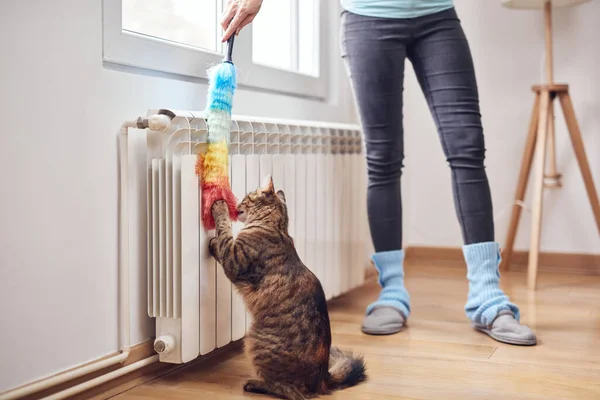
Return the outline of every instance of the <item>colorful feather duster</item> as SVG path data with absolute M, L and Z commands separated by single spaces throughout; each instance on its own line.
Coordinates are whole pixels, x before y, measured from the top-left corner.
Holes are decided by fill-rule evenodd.
M 223 200 L 227 203 L 232 222 L 237 220 L 237 201 L 231 189 L 229 179 L 229 154 L 230 132 L 232 101 L 236 86 L 236 69 L 231 60 L 234 35 L 232 35 L 228 42 L 227 54 L 225 60 L 219 65 L 214 66 L 208 71 L 209 85 L 207 97 L 206 118 L 208 127 L 207 150 L 204 155 L 199 155 L 196 166 L 196 172 L 199 177 L 202 190 L 202 205 L 201 216 L 204 227 L 208 230 L 215 228 L 215 224 L 211 211 L 212 204 L 219 200 Z

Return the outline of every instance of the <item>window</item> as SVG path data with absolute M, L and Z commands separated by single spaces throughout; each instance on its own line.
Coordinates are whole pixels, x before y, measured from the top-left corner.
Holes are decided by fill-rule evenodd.
M 120 64 L 184 76 L 206 78 L 206 71 L 210 65 L 222 61 L 224 47 L 220 42 L 222 31 L 219 22 L 226 0 L 103 0 L 104 47 L 103 54 L 105 62 Z M 235 40 L 233 60 L 239 70 L 238 79 L 240 85 L 292 95 L 324 99 L 327 91 L 326 81 L 327 69 L 322 55 L 327 43 L 328 33 L 325 29 L 326 0 L 264 0 L 261 10 L 253 23 L 245 28 Z
M 318 18 L 317 0 L 264 0 L 261 11 L 255 20 L 252 45 L 253 49 L 252 56 L 255 63 L 287 70 L 295 71 L 307 75 L 318 76 L 319 72 L 318 65 L 318 24 L 315 23 Z
M 194 0 L 122 0 L 122 30 L 130 32 L 145 35 L 156 39 L 160 39 L 212 51 L 217 51 L 217 2 L 209 0 L 202 1 Z

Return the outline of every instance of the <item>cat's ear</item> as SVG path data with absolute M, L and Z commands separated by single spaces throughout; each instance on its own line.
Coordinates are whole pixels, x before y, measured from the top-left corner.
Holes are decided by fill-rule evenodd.
M 274 193 L 274 188 L 273 181 L 271 175 L 268 175 L 263 182 L 263 184 L 261 190 L 264 193 Z
M 277 193 L 276 193 L 280 200 L 285 203 L 286 201 L 285 195 L 283 191 L 282 190 L 278 190 Z

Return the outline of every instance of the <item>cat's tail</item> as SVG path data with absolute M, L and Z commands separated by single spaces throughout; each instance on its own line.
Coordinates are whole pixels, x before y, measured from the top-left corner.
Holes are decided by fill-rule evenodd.
M 331 390 L 337 390 L 342 389 L 356 385 L 366 380 L 366 367 L 362 357 L 355 356 L 350 352 L 344 351 L 337 348 L 333 347 L 330 349 L 329 368 L 329 373 L 328 388 Z

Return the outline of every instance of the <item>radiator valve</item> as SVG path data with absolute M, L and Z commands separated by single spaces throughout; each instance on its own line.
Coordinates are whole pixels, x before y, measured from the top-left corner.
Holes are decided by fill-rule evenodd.
M 174 337 L 170 335 L 165 335 L 156 338 L 154 342 L 154 349 L 157 353 L 162 354 L 166 354 L 175 348 L 176 345 Z
M 169 125 L 171 121 L 171 119 L 166 115 L 156 114 L 158 115 L 153 115 L 148 118 L 147 121 L 148 128 L 149 128 L 154 131 L 164 131 Z

